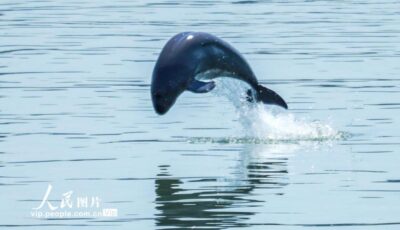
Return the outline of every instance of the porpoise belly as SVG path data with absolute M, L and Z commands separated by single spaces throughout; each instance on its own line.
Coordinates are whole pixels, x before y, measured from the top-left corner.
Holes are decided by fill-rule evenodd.
M 251 87 L 254 88 L 254 86 L 252 86 L 250 82 L 249 82 L 242 76 L 240 76 L 235 73 L 220 69 L 210 69 L 196 74 L 194 78 L 197 80 L 210 80 L 221 77 L 233 78 L 234 79 L 240 80 L 246 83 Z

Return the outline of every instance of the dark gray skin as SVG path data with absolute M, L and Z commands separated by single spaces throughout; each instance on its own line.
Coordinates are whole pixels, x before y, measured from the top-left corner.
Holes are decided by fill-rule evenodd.
M 206 72 L 209 79 L 215 78 L 221 76 L 221 74 L 244 81 L 253 89 L 252 97 L 257 101 L 261 101 L 268 104 L 275 104 L 287 108 L 287 105 L 281 97 L 273 91 L 259 85 L 258 81 L 249 65 L 239 52 L 230 45 L 217 37 L 207 33 L 201 32 L 184 32 L 176 35 L 169 40 L 161 52 L 155 66 L 153 73 L 151 87 L 151 93 L 153 105 L 156 112 L 161 115 L 166 113 L 173 105 L 180 94 L 186 90 L 197 93 L 205 93 L 211 91 L 215 86 L 214 81 L 203 82 L 196 78 Z

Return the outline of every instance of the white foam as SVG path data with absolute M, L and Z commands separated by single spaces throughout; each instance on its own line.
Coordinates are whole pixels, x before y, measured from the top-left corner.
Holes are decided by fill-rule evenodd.
M 259 103 L 250 103 L 245 100 L 246 90 L 250 88 L 244 82 L 227 78 L 218 78 L 217 86 L 214 93 L 217 95 L 226 97 L 235 107 L 239 120 L 242 125 L 243 132 L 240 139 L 242 141 L 244 135 L 246 140 L 252 139 L 253 142 L 271 142 L 275 141 L 282 142 L 305 141 L 319 141 L 339 139 L 343 138 L 343 133 L 339 132 L 326 123 L 319 121 L 309 121 L 303 118 L 298 118 L 288 110 L 281 109 L 276 106 L 266 105 Z
M 280 111 L 277 112 L 272 109 L 268 109 L 264 104 L 258 104 L 251 107 L 238 109 L 238 113 L 244 130 L 248 136 L 252 136 L 259 139 L 278 140 L 282 141 L 287 140 L 318 140 L 335 139 L 340 138 L 341 134 L 329 125 L 319 121 L 308 121 L 301 118 L 297 118 L 293 113 Z

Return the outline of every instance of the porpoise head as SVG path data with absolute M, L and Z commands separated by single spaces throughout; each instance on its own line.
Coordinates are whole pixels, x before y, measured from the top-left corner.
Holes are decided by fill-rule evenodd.
M 168 66 L 160 67 L 156 65 L 153 72 L 151 88 L 151 94 L 153 106 L 156 112 L 160 115 L 165 114 L 173 105 L 178 97 L 186 88 L 187 82 L 187 78 L 179 66 Z

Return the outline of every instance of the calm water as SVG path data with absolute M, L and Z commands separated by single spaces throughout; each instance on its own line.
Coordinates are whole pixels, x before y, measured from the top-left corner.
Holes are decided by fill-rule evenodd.
M 400 229 L 400 26 L 400 3 L 395 1 L 114 1 L 107 3 L 96 1 L 19 1 L 1 0 L 0 6 L 0 228 L 18 227 L 24 229 L 69 229 L 71 225 L 91 229 L 172 229 L 176 228 L 219 229 L 242 227 L 253 229 L 301 229 L 305 227 L 328 229 Z M 152 108 L 149 93 L 151 72 L 158 54 L 168 38 L 181 31 L 204 31 L 213 33 L 228 41 L 243 53 L 260 80 L 285 98 L 291 108 L 288 112 L 272 111 L 265 107 L 251 109 L 241 108 L 233 96 L 226 97 L 226 88 L 235 91 L 237 86 L 221 83 L 214 93 L 198 95 L 185 92 L 167 115 L 157 117 Z M 30 213 L 40 205 L 50 184 L 52 189 L 48 197 L 49 203 L 67 211 L 86 210 L 77 208 L 77 197 L 89 197 L 89 206 L 118 209 L 118 215 L 113 217 L 36 218 Z M 68 191 L 72 191 L 72 206 L 60 207 Z M 46 202 L 41 211 L 50 209 Z

